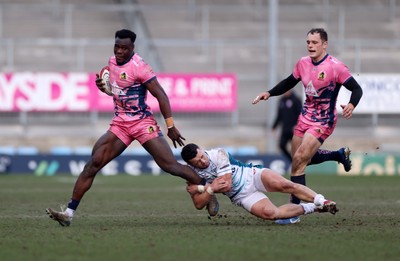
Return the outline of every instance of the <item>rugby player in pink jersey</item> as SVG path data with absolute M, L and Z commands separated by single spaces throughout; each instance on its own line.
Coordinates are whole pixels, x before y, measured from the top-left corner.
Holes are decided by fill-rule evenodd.
M 360 86 L 350 73 L 346 65 L 327 53 L 328 41 L 328 36 L 326 31 L 321 28 L 313 28 L 307 34 L 307 44 L 308 56 L 301 58 L 296 64 L 292 74 L 268 91 L 260 93 L 251 103 L 256 104 L 261 100 L 267 100 L 272 96 L 282 95 L 289 90 L 295 87 L 300 80 L 303 84 L 306 97 L 302 110 L 295 128 L 291 146 L 292 148 L 292 163 L 291 180 L 296 183 L 306 185 L 305 170 L 307 165 L 316 164 L 329 160 L 337 161 L 343 164 L 345 171 L 351 170 L 350 150 L 347 146 L 336 151 L 321 150 L 320 148 L 323 143 L 334 131 L 338 117 L 336 109 L 336 103 L 339 91 L 342 85 L 352 93 L 348 104 L 342 105 L 344 118 L 350 119 L 354 110 L 362 96 L 363 92 Z M 300 220 L 296 216 L 294 219 L 282 220 L 276 221 L 281 224 L 286 224 L 295 223 Z M 300 200 L 291 194 L 291 202 L 299 204 Z
M 175 147 L 184 145 L 183 138 L 174 124 L 169 100 L 152 69 L 134 50 L 134 43 L 136 39 L 136 34 L 129 30 L 123 29 L 115 32 L 114 55 L 108 61 L 110 73 L 110 81 L 114 103 L 114 116 L 107 132 L 100 137 L 94 145 L 91 157 L 76 181 L 68 208 L 59 212 L 49 208 L 45 209 L 48 215 L 62 226 L 69 226 L 76 210 L 85 193 L 90 189 L 96 175 L 105 165 L 118 156 L 136 139 L 153 158 L 161 169 L 173 175 L 178 176 L 194 184 L 205 184 L 205 180 L 203 180 L 190 168 L 177 162 L 168 143 L 164 137 L 154 117 L 150 107 L 146 104 L 147 92 L 151 93 L 158 101 L 161 113 L 165 120 L 168 131 L 167 135 L 172 141 Z M 208 206 L 208 211 L 211 216 L 217 215 L 219 204 L 214 196 Z M 97 74 L 96 84 L 100 91 L 105 92 L 104 85 Z

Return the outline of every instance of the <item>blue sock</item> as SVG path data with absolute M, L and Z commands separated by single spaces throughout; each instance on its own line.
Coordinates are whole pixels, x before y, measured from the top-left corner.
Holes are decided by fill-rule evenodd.
M 71 198 L 71 199 L 68 204 L 68 208 L 75 210 L 76 210 L 80 202 L 80 201 L 75 200 Z
M 321 163 L 327 161 L 339 161 L 341 156 L 339 152 L 339 151 L 321 150 L 320 148 L 312 158 L 309 164 L 307 165 L 312 165 Z
M 305 174 L 298 176 L 291 176 L 291 181 L 295 183 L 305 185 L 306 183 L 306 181 Z M 292 193 L 291 196 L 290 202 L 294 204 L 300 204 L 300 202 L 301 200 L 294 195 Z

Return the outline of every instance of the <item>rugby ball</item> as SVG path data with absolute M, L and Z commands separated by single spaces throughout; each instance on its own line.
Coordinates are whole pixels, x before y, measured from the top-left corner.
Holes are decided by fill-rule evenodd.
M 102 80 L 102 82 L 104 85 L 104 91 L 106 94 L 111 96 L 112 94 L 112 87 L 110 83 L 109 74 L 109 68 L 110 67 L 106 66 L 102 68 L 99 74 L 99 76 Z

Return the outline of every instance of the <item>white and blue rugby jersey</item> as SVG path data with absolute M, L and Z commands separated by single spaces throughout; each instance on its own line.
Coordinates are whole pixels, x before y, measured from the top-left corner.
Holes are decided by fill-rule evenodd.
M 246 164 L 239 161 L 235 159 L 227 152 L 221 148 L 204 151 L 209 158 L 210 162 L 209 167 L 205 169 L 201 169 L 190 166 L 202 178 L 206 179 L 207 183 L 212 183 L 215 178 L 221 176 L 232 173 L 232 187 L 229 192 L 223 193 L 231 199 L 232 199 L 243 190 L 246 184 L 247 178 L 253 178 L 248 176 L 253 174 L 253 164 Z

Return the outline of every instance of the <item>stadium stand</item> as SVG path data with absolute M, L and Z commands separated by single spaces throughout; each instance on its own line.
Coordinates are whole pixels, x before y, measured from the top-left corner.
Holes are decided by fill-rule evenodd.
M 0 146 L 0 155 L 14 155 L 16 151 L 15 147 L 10 145 L 11 146 L 7 146 L 7 145 L 5 146 Z
M 83 155 L 90 156 L 92 151 L 92 147 L 86 146 L 79 146 L 74 148 L 73 149 L 73 154 L 78 155 Z
M 38 148 L 34 146 L 19 146 L 18 148 L 17 146 L 15 153 L 18 155 L 37 155 L 39 152 Z
M 72 155 L 73 153 L 73 148 L 69 146 L 55 146 L 50 148 L 50 154 L 55 155 Z
M 106 62 L 112 51 L 112 37 L 116 29 L 129 27 L 140 33 L 137 42 L 137 50 L 158 72 L 185 73 L 233 72 L 239 77 L 238 111 L 231 114 L 205 113 L 189 114 L 180 113 L 175 115 L 176 122 L 186 139 L 208 147 L 221 146 L 243 147 L 250 146 L 264 152 L 272 147 L 269 130 L 275 107 L 272 101 L 255 108 L 250 104 L 255 95 L 268 87 L 268 70 L 270 63 L 268 54 L 269 32 L 268 0 L 125 0 L 121 1 L 95 0 L 1 0 L 0 5 L 0 64 L 4 72 L 46 72 L 50 71 L 95 72 Z M 279 0 L 279 42 L 277 72 L 278 79 L 289 74 L 296 60 L 305 54 L 305 34 L 310 27 L 323 26 L 329 31 L 330 41 L 329 52 L 344 61 L 354 73 L 397 73 L 400 66 L 400 12 L 399 3 L 393 0 L 356 0 L 352 1 L 306 0 Z M 14 146 L 35 146 L 40 151 L 47 151 L 56 146 L 91 146 L 96 138 L 107 129 L 110 113 L 51 113 L 24 112 L 18 113 L 0 112 L 2 120 L 0 124 L 0 144 Z M 331 147 L 344 143 L 358 150 L 368 151 L 383 144 L 398 144 L 399 114 L 371 115 L 357 114 L 350 122 L 340 119 L 334 135 L 324 146 Z M 47 121 L 51 116 L 52 124 Z

